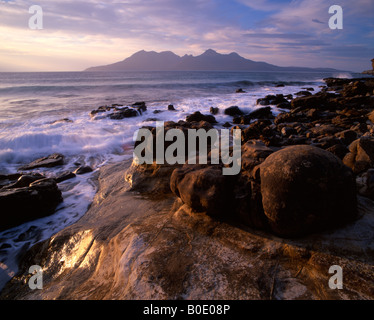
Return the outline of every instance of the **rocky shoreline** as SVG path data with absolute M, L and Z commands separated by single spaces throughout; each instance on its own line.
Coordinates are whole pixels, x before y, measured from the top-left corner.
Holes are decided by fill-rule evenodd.
M 214 115 L 221 111 L 232 117 L 232 122 L 223 126 L 242 129 L 242 172 L 236 177 L 222 177 L 221 165 L 140 165 L 123 163 L 105 167 L 100 171 L 99 190 L 89 211 L 75 224 L 63 230 L 50 239 L 34 246 L 22 259 L 19 274 L 11 280 L 1 292 L 0 299 L 373 299 L 374 215 L 374 106 L 374 78 L 340 79 L 329 78 L 320 92 L 313 94 L 309 88 L 299 92 L 296 97 L 279 95 L 266 97 L 257 101 L 259 108 L 247 115 L 237 105 L 222 111 L 212 107 L 210 116 L 197 112 L 187 117 L 185 121 L 165 123 L 165 130 L 211 129 L 216 125 Z M 129 108 L 100 108 L 90 114 L 94 117 L 103 116 L 115 120 L 121 120 L 146 110 L 145 104 L 139 103 Z M 45 285 L 43 291 L 31 292 L 26 284 L 30 276 L 27 271 L 30 265 L 43 265 Z M 344 271 L 344 290 L 333 290 L 328 287 L 329 266 L 340 265 Z M 285 111 L 274 117 L 271 106 Z

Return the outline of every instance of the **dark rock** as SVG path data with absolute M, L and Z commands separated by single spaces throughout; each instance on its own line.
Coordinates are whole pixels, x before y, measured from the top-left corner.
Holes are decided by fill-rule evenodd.
M 196 112 L 188 116 L 187 115 L 186 121 L 189 122 L 196 122 L 205 121 L 209 123 L 218 123 L 213 115 L 204 115 L 202 114 L 198 111 L 196 111 Z
M 291 109 L 291 103 L 287 101 L 288 102 L 283 102 L 276 105 L 277 108 L 282 109 Z
M 349 145 L 358 138 L 358 133 L 352 130 L 345 130 L 340 132 L 339 132 L 335 134 L 336 137 L 341 139 L 344 144 L 348 146 Z
M 248 116 L 253 119 L 270 119 L 274 118 L 273 113 L 272 115 L 271 107 L 264 107 L 255 110 L 251 112 Z
M 339 158 L 339 159 L 343 160 L 345 156 L 349 151 L 347 147 L 341 144 L 336 144 L 332 146 L 326 149 L 326 150 L 330 152 Z
M 56 183 L 60 183 L 62 182 L 73 178 L 77 176 L 73 173 L 69 171 L 66 171 L 58 175 L 54 178 L 56 182 Z
M 152 112 L 155 114 L 158 114 L 163 112 L 165 111 L 160 110 L 156 110 Z
M 176 111 L 175 107 L 173 105 L 169 105 L 168 107 L 168 111 Z
M 327 110 L 331 108 L 336 110 L 336 105 L 337 104 L 330 100 L 332 100 L 332 98 L 336 98 L 336 95 L 332 93 L 319 93 L 314 95 L 308 96 L 299 97 L 292 100 L 291 105 L 292 109 L 300 108 L 300 110 L 311 109 L 313 108 L 319 110 Z
M 174 170 L 170 180 L 170 187 L 173 193 L 192 209 L 197 212 L 205 212 L 212 216 L 220 216 L 224 214 L 230 214 L 230 207 L 233 201 L 233 181 L 234 177 L 222 175 L 222 167 L 217 165 L 213 166 L 195 165 L 186 165 L 181 168 Z
M 128 108 L 123 108 L 125 109 L 120 109 L 113 113 L 108 115 L 109 118 L 113 120 L 121 120 L 127 118 L 135 117 L 139 116 L 139 114 L 136 110 Z
M 310 129 L 310 133 L 311 132 L 316 136 L 334 135 L 335 133 L 339 132 L 339 129 L 333 125 L 327 124 L 323 124 L 325 125 L 316 126 Z
M 57 120 L 52 122 L 51 124 L 64 123 L 73 123 L 73 122 L 72 120 L 68 118 L 64 118 L 64 119 Z
M 271 110 L 271 107 L 262 107 L 264 108 L 259 108 L 255 110 L 249 114 L 234 118 L 233 121 L 234 124 L 240 124 L 245 125 L 250 124 L 252 120 L 257 119 L 273 119 L 274 117 Z
M 243 142 L 254 139 L 254 140 L 261 139 L 264 135 L 269 136 L 273 135 L 275 133 L 268 127 L 272 124 L 270 120 L 257 120 L 249 125 L 249 126 L 242 131 L 242 138 Z M 267 129 L 269 134 L 267 134 L 266 135 Z
M 226 109 L 225 109 L 224 113 L 225 115 L 234 116 L 232 117 L 236 116 L 240 116 L 244 114 L 239 108 L 238 106 L 232 106 L 230 107 Z
M 3 188 L 6 189 L 10 189 L 27 187 L 32 183 L 39 180 L 46 178 L 39 174 L 34 174 L 32 175 L 23 175 L 14 183 L 8 185 Z
M 253 171 L 255 167 L 259 165 L 264 162 L 267 157 L 274 152 L 274 151 L 266 146 L 262 141 L 256 140 L 251 140 L 247 142 L 242 146 L 242 157 L 241 155 L 242 162 L 242 169 L 243 173 L 250 177 L 254 177 Z
M 133 104 L 132 107 L 139 111 L 141 113 L 145 112 L 146 110 L 147 112 L 147 107 L 145 102 L 137 102 Z
M 284 237 L 304 236 L 309 233 L 313 233 L 325 229 L 338 227 L 356 218 L 357 204 L 355 179 L 351 170 L 344 165 L 342 161 L 329 152 L 310 146 L 292 146 L 271 154 L 260 166 L 261 187 L 263 208 L 273 232 Z
M 18 173 L 16 174 L 0 175 L 0 189 L 4 186 L 8 185 L 14 182 L 19 179 L 22 175 L 21 173 Z
M 54 179 L 44 179 L 31 183 L 29 187 L 24 188 L 6 189 L 0 189 L 0 205 L 2 213 L 0 217 L 0 231 L 8 229 L 33 220 L 53 214 L 57 205 L 62 201 L 61 192 L 58 188 Z
M 88 173 L 93 172 L 93 169 L 89 166 L 82 166 L 80 167 L 74 171 L 74 174 L 77 175 L 82 175 Z
M 299 92 L 298 93 L 297 91 L 296 96 L 310 96 L 313 94 L 311 92 L 307 91 L 301 91 Z
M 278 84 L 274 87 L 280 88 L 278 87 L 285 87 L 285 85 L 283 84 Z
M 297 130 L 291 127 L 283 127 L 281 130 L 281 132 L 282 136 L 289 137 L 289 136 L 297 134 Z
M 224 125 L 223 123 L 223 127 L 226 128 L 231 128 L 232 126 L 232 124 L 228 122 L 227 121 Z
M 219 112 L 219 108 L 217 107 L 211 107 L 210 109 L 210 113 L 214 115 L 217 115 Z
M 245 91 L 241 88 L 239 89 L 238 90 L 237 88 L 236 93 L 245 93 Z
M 374 138 L 367 137 L 363 137 L 351 143 L 349 147 L 349 153 L 344 157 L 343 161 L 345 165 L 349 167 L 357 174 L 365 171 L 370 168 L 374 167 Z
M 44 157 L 36 160 L 32 162 L 27 165 L 20 167 L 19 170 L 31 170 L 43 167 L 54 167 L 58 166 L 63 165 L 64 161 L 64 157 L 62 154 L 56 153 L 46 157 Z
M 289 101 L 282 95 L 284 94 L 278 94 L 276 95 L 268 95 L 264 98 L 258 99 L 256 103 L 258 104 L 256 105 L 277 105 L 282 103 L 286 103 Z
M 344 97 L 353 97 L 362 95 L 366 95 L 368 93 L 372 93 L 372 89 L 371 89 L 364 84 L 363 82 L 359 81 L 355 81 L 350 83 L 349 84 L 344 86 L 344 88 L 341 92 L 341 93 L 343 96 Z
M 144 165 L 139 165 L 133 162 L 130 168 L 126 171 L 125 176 L 125 180 L 129 183 L 131 187 L 131 191 L 141 192 L 142 193 L 147 194 L 152 197 L 156 197 L 158 198 L 167 196 L 171 194 L 170 185 L 170 178 L 173 171 L 181 166 L 177 164 L 175 165 L 169 165 L 167 164 L 161 165 L 154 163 L 150 165 L 142 164 Z
M 362 178 L 364 183 L 359 189 L 359 194 L 372 200 L 374 200 L 374 169 L 370 169 L 362 175 Z

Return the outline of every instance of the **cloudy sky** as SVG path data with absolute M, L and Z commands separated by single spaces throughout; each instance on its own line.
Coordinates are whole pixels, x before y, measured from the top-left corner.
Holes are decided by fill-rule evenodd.
M 94 0 L 79 1 L 67 0 L 31 0 L 0 0 L 0 71 L 79 71 L 91 66 L 113 63 L 124 59 L 139 50 L 156 51 L 172 51 L 179 55 L 188 54 L 198 55 L 210 47 L 221 53 L 236 52 L 247 58 L 258 61 L 263 61 L 282 66 L 332 67 L 343 70 L 362 71 L 371 68 L 370 59 L 374 58 L 374 0 L 199 0 L 129 0 L 125 1 L 113 0 L 104 1 Z M 331 30 L 328 25 L 331 16 L 328 12 L 330 5 L 338 4 L 343 8 L 344 18 L 343 30 Z M 29 30 L 29 7 L 37 4 L 43 8 L 43 30 Z

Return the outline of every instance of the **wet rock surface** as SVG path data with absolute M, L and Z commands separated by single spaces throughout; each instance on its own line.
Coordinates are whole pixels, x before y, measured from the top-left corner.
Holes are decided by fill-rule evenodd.
M 105 299 L 109 300 L 130 299 L 250 299 L 272 300 L 291 299 L 374 299 L 374 290 L 370 284 L 373 278 L 373 229 L 374 221 L 373 202 L 366 198 L 358 198 L 359 219 L 350 225 L 332 232 L 321 233 L 293 240 L 284 239 L 241 225 L 234 225 L 222 222 L 203 213 L 196 213 L 174 197 L 150 200 L 146 197 L 128 191 L 130 186 L 123 183 L 123 177 L 126 171 L 123 164 L 101 168 L 100 188 L 90 209 L 81 220 L 60 232 L 50 239 L 36 245 L 22 257 L 19 274 L 13 278 L 1 292 L 0 299 Z M 27 283 L 31 275 L 27 272 L 31 264 L 43 266 L 43 290 L 30 290 Z M 344 290 L 331 290 L 328 285 L 330 277 L 329 268 L 333 265 L 340 265 L 344 271 Z
M 19 170 L 25 170 L 23 171 L 46 167 L 47 168 L 59 166 L 63 164 L 64 162 L 64 157 L 62 154 L 56 153 L 46 157 L 40 158 L 34 161 L 27 165 L 25 165 L 19 168 Z
M 4 187 L 0 189 L 0 205 L 1 209 L 0 224 L 0 231 L 8 229 L 39 218 L 53 214 L 57 206 L 62 200 L 61 193 L 54 179 L 48 179 L 41 176 L 33 175 L 35 176 L 25 175 L 19 178 L 17 182 Z

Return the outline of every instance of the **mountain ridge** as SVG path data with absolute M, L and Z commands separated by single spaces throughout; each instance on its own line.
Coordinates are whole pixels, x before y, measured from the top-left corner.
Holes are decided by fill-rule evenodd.
M 341 71 L 330 68 L 289 67 L 282 67 L 260 61 L 255 61 L 245 58 L 234 52 L 227 54 L 222 54 L 212 49 L 209 49 L 200 55 L 196 56 L 186 54 L 182 56 L 177 55 L 171 51 L 164 51 L 160 52 L 140 50 L 129 57 L 121 61 L 111 64 L 89 68 L 83 71 L 89 72 L 110 71 L 275 71 L 300 71 L 329 72 Z

